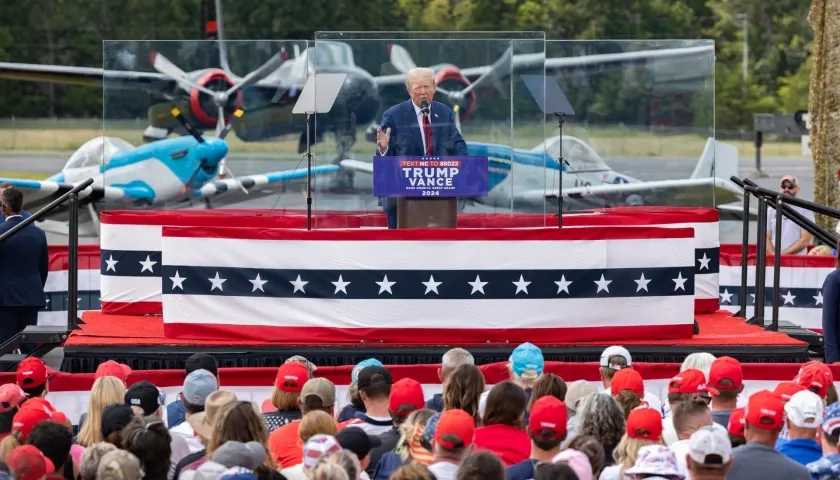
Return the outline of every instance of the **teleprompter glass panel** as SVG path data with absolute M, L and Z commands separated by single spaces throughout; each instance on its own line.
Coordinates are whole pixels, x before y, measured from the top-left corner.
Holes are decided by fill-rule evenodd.
M 217 41 L 103 41 L 103 62 L 106 73 L 103 85 L 103 134 L 108 141 L 93 142 L 88 148 L 101 152 L 96 155 L 103 172 L 104 184 L 111 186 L 105 199 L 110 208 L 174 209 L 213 209 L 269 210 L 273 213 L 305 213 L 306 162 L 302 156 L 305 136 L 305 117 L 291 113 L 309 74 L 309 68 L 300 56 L 309 43 L 305 41 L 227 41 L 222 49 Z

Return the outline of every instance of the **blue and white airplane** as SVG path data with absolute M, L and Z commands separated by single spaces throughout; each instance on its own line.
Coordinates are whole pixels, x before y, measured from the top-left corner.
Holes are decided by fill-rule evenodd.
M 228 145 L 224 139 L 231 130 L 232 123 L 228 123 L 217 137 L 202 136 L 189 124 L 177 108 L 171 111 L 191 135 L 161 140 L 136 147 L 121 138 L 101 136 L 89 140 L 72 155 L 61 172 L 42 181 L 0 177 L 0 183 L 10 183 L 23 191 L 25 207 L 33 212 L 54 200 L 88 178 L 94 178 L 94 183 L 79 194 L 80 206 L 86 207 L 94 227 L 98 231 L 97 205 L 106 203 L 110 206 L 122 203 L 124 207 L 156 207 L 202 201 L 209 207 L 211 198 L 242 193 L 263 192 L 288 181 L 306 179 L 308 171 L 304 168 L 230 178 L 220 178 L 220 164 L 228 153 Z M 66 232 L 67 204 L 48 215 L 48 230 Z M 313 176 L 338 172 L 339 166 L 330 164 L 311 167 Z M 233 116 L 240 118 L 243 112 L 239 110 Z
M 728 177 L 738 174 L 738 151 L 734 146 L 709 138 L 691 176 L 683 179 L 643 181 L 615 171 L 606 164 L 593 148 L 578 138 L 566 135 L 562 140 L 563 165 L 562 188 L 559 183 L 561 137 L 555 136 L 529 150 L 511 148 L 507 146 L 476 142 L 466 142 L 470 156 L 486 156 L 489 160 L 488 196 L 461 200 L 460 209 L 471 203 L 519 211 L 544 211 L 546 202 L 556 202 L 561 190 L 564 198 L 564 210 L 632 205 L 675 206 L 713 206 L 732 215 L 741 212 L 742 192 Z M 373 175 L 373 163 L 354 160 L 340 161 L 341 169 Z

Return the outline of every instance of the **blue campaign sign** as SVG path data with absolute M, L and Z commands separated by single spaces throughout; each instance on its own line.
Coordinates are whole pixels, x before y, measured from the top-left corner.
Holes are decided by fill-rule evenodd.
M 482 197 L 488 194 L 488 157 L 391 157 L 375 156 L 373 164 L 373 188 L 375 197 Z

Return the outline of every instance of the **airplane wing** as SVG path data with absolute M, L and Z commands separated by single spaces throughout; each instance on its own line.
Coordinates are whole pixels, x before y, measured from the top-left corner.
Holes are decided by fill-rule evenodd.
M 24 208 L 31 212 L 38 210 L 59 198 L 74 188 L 75 184 L 46 180 L 41 181 L 36 180 L 9 178 L 0 178 L 0 184 L 8 183 L 21 190 L 24 196 Z M 146 187 L 125 186 L 120 187 L 92 185 L 79 193 L 80 206 L 93 202 L 103 200 L 107 201 L 126 200 L 150 200 L 154 198 L 154 192 Z M 66 202 L 61 208 L 67 208 Z
M 85 67 L 49 65 L 0 62 L 0 78 L 92 86 L 99 86 L 104 84 L 110 88 L 141 88 L 151 90 L 163 90 L 170 89 L 176 85 L 175 80 L 158 73 L 152 73 L 132 71 L 119 71 Z
M 688 59 L 701 59 L 710 54 L 714 55 L 714 45 L 652 50 L 646 50 L 608 54 L 597 54 L 566 57 L 546 58 L 545 53 L 523 54 L 513 54 L 513 70 L 519 70 L 542 67 L 544 65 L 546 71 L 570 69 L 591 68 L 599 68 L 619 64 L 628 64 L 645 60 Z M 375 77 L 378 86 L 393 85 L 402 85 L 405 81 L 405 74 L 394 74 Z M 492 70 L 493 65 L 464 68 L 460 71 L 467 79 L 473 80 Z
M 726 179 L 715 177 L 698 178 L 631 183 L 598 185 L 583 187 L 564 188 L 562 193 L 565 198 L 578 199 L 595 199 L 616 200 L 623 201 L 631 195 L 639 195 L 644 205 L 685 205 L 690 206 L 715 204 L 715 206 L 740 202 L 742 198 L 740 189 L 733 183 Z M 516 197 L 527 202 L 539 203 L 548 200 L 556 199 L 558 195 L 556 187 L 552 190 L 533 190 L 516 193 Z
M 192 199 L 201 199 L 212 198 L 223 195 L 228 196 L 239 194 L 246 198 L 258 197 L 263 190 L 268 194 L 274 193 L 271 189 L 288 181 L 307 179 L 307 168 L 299 168 L 299 169 L 274 172 L 222 179 L 209 182 L 193 193 Z M 328 165 L 312 166 L 312 176 L 339 172 L 339 165 Z M 240 185 L 248 191 L 248 196 L 241 190 Z M 241 196 L 238 200 L 243 200 Z

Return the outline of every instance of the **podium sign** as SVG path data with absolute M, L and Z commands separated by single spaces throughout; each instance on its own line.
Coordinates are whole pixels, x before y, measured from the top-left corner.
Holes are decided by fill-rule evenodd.
M 375 156 L 373 164 L 373 194 L 377 197 L 482 197 L 488 194 L 488 157 L 401 157 Z

